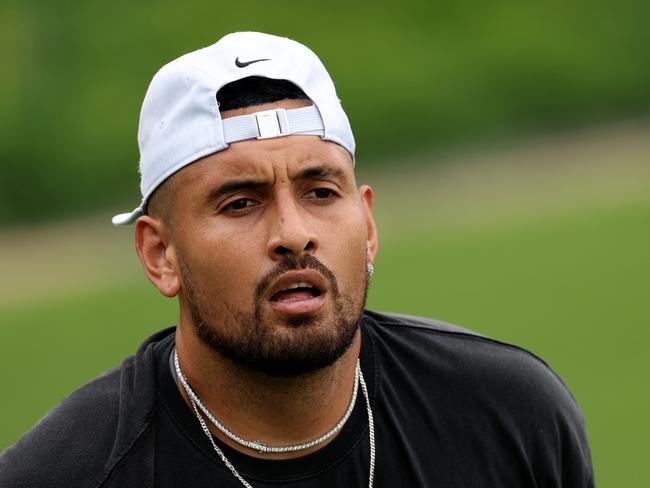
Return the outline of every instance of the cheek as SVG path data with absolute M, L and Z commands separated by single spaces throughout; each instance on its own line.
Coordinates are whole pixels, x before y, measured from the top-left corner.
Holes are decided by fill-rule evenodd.
M 216 302 L 234 303 L 249 302 L 258 280 L 261 266 L 257 257 L 259 250 L 253 248 L 252 244 L 242 239 L 229 238 L 225 239 L 207 239 L 203 237 L 197 237 L 195 242 L 201 244 L 192 246 L 185 250 L 185 260 L 191 271 L 193 282 L 193 286 L 209 296 Z
M 331 261 L 335 275 L 342 291 L 346 289 L 355 289 L 363 285 L 363 277 L 365 276 L 367 259 L 367 238 L 365 228 L 365 220 L 358 217 L 352 220 L 345 225 L 337 224 L 331 232 L 323 251 Z

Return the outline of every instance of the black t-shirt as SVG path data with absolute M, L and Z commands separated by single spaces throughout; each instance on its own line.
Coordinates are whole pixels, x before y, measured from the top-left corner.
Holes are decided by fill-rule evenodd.
M 573 398 L 561 381 L 543 362 L 525 350 L 478 336 L 450 326 L 417 319 L 367 313 L 362 324 L 361 366 L 368 388 L 375 425 L 376 447 L 375 487 L 593 487 L 593 476 L 581 414 Z M 183 401 L 170 371 L 169 358 L 174 344 L 172 335 L 155 345 L 157 405 L 155 416 L 155 486 L 160 488 L 195 487 L 235 487 L 242 486 L 214 451 L 193 412 Z M 289 460 L 262 460 L 245 455 L 214 439 L 226 456 L 244 478 L 254 487 L 362 487 L 368 485 L 369 463 L 368 421 L 364 396 L 360 392 L 351 417 L 334 440 L 317 452 Z

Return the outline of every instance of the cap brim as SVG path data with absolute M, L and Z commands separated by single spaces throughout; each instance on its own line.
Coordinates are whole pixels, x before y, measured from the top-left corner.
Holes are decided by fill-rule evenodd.
M 116 226 L 127 225 L 133 224 L 140 216 L 144 215 L 143 209 L 139 206 L 129 213 L 124 213 L 116 215 L 112 218 L 112 224 Z

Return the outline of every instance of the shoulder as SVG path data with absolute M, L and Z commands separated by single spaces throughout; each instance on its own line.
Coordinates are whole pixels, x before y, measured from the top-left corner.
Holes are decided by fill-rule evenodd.
M 420 385 L 429 391 L 446 392 L 448 397 L 468 405 L 480 405 L 483 410 L 502 417 L 509 415 L 524 425 L 530 422 L 561 422 L 567 426 L 583 424 L 582 414 L 575 399 L 558 374 L 542 359 L 524 348 L 483 336 L 464 328 L 438 321 L 412 316 L 367 312 L 365 323 L 385 378 L 390 381 L 397 370 L 418 379 Z
M 67 396 L 14 445 L 6 449 L 0 456 L 0 486 L 24 487 L 57 486 L 92 486 L 99 482 L 103 473 L 110 472 L 111 466 L 124 457 L 137 438 L 147 427 L 154 403 L 153 364 L 151 347 L 146 341 L 135 356 L 126 358 L 120 366 L 110 370 Z
M 543 360 L 524 348 L 486 337 L 464 328 L 438 321 L 414 316 L 367 312 L 364 318 L 364 325 L 377 358 L 378 367 L 387 391 L 399 391 L 398 396 L 408 398 L 412 406 L 419 404 L 423 412 L 430 412 L 433 404 L 438 415 L 442 412 L 452 425 L 480 425 L 479 439 L 491 431 L 493 439 L 502 436 L 512 440 L 513 446 L 523 446 L 531 460 L 535 452 L 538 465 L 553 465 L 555 471 L 560 471 L 569 465 L 586 467 L 581 475 L 589 477 L 590 456 L 582 414 L 575 399 L 558 374 Z
M 490 338 L 466 328 L 440 321 L 411 315 L 382 313 L 366 311 L 364 323 L 374 342 L 379 343 L 380 347 L 389 347 L 393 350 L 410 350 L 423 359 L 434 359 L 437 353 L 445 353 L 457 368 L 465 364 L 469 367 L 473 364 L 490 369 L 513 368 L 531 368 L 558 377 L 541 358 L 521 347 Z
M 487 337 L 467 329 L 451 324 L 426 318 L 407 315 L 366 312 L 366 324 L 370 337 L 383 361 L 403 361 L 421 370 L 434 371 L 459 385 L 466 383 L 472 386 L 489 384 L 510 394 L 517 390 L 528 397 L 550 396 L 575 405 L 575 401 L 558 375 L 540 357 L 521 347 Z
M 56 485 L 58 480 L 64 480 L 71 486 L 86 486 L 91 479 L 103 470 L 116 431 L 119 399 L 119 386 L 122 372 L 131 366 L 128 360 L 119 368 L 111 370 L 67 396 L 14 445 L 6 449 L 0 458 L 0 485 L 20 487 Z
M 434 332 L 450 333 L 482 337 L 480 334 L 465 328 L 445 322 L 429 318 L 407 314 L 391 313 L 364 310 L 364 316 L 366 323 L 370 322 L 373 326 L 377 326 L 388 329 L 393 328 L 401 329 L 406 328 L 412 328 L 417 330 Z

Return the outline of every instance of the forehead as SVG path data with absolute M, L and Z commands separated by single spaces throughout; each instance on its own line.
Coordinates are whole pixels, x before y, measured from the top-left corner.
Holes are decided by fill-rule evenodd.
M 221 181 L 244 178 L 268 179 L 270 183 L 286 178 L 290 178 L 310 167 L 320 167 L 327 168 L 344 180 L 355 183 L 352 159 L 347 151 L 336 143 L 324 141 L 319 136 L 294 135 L 273 139 L 244 141 L 231 144 L 228 149 L 203 158 L 181 170 L 174 179 L 183 187 L 193 187 L 216 184 Z

